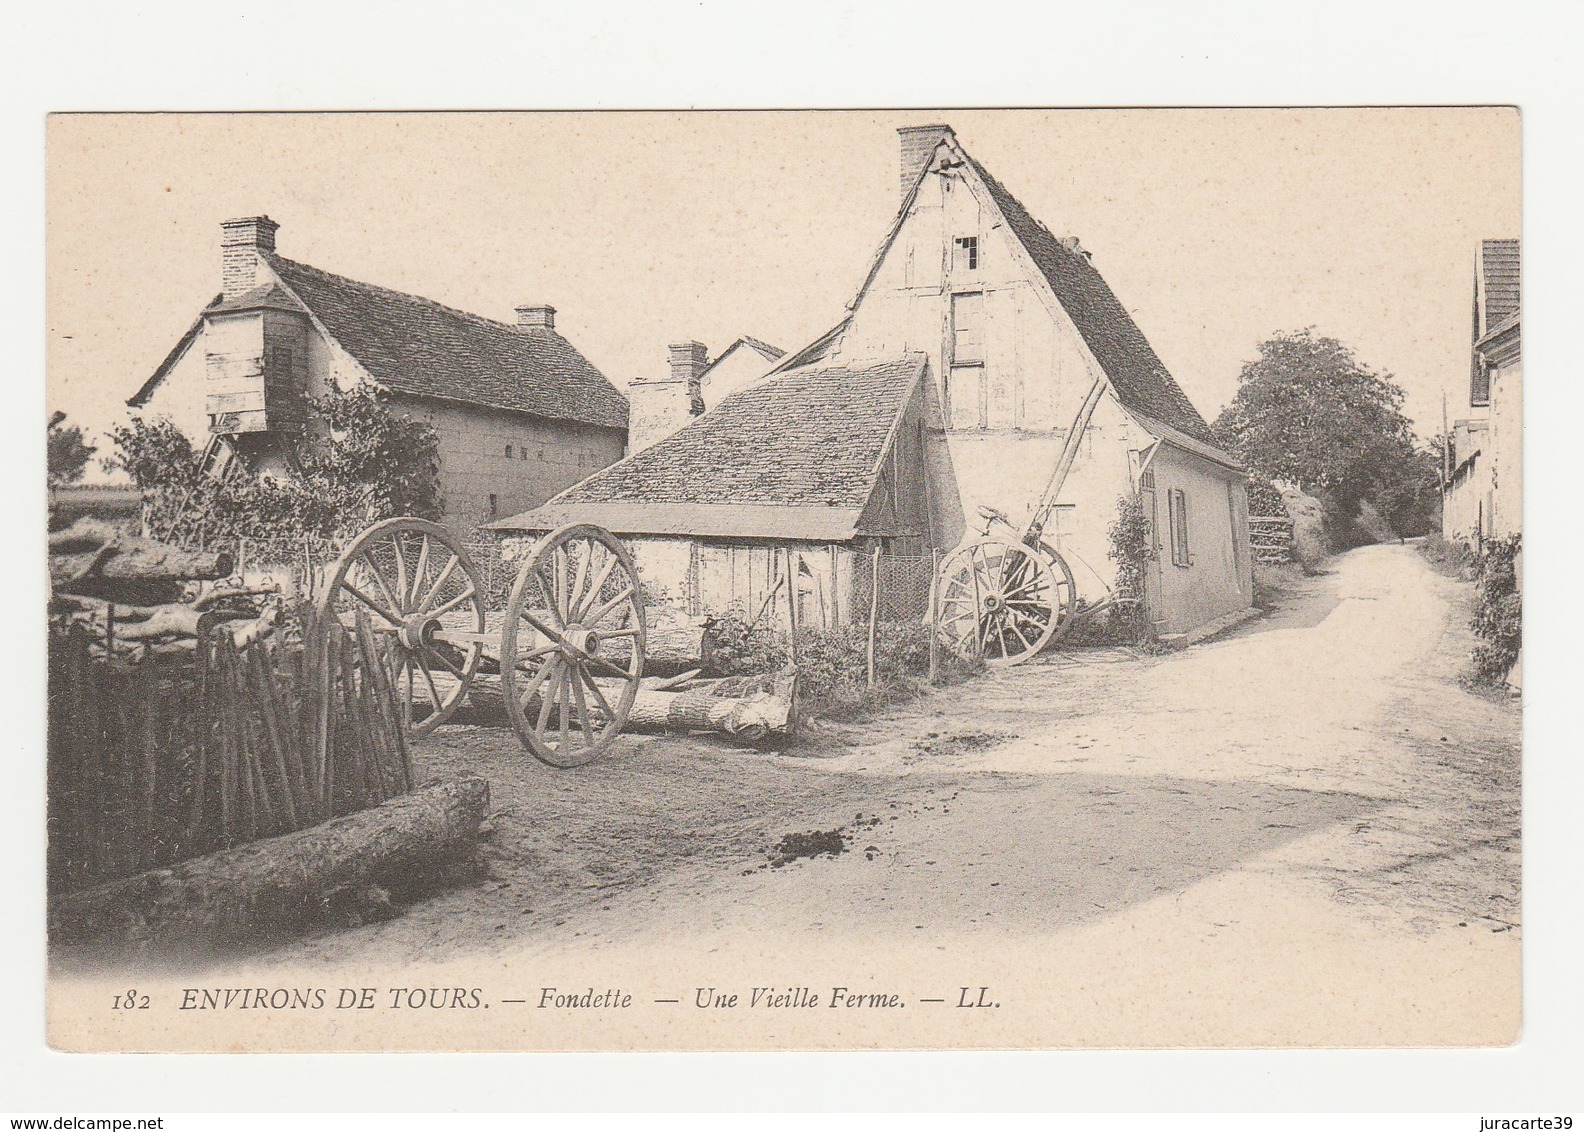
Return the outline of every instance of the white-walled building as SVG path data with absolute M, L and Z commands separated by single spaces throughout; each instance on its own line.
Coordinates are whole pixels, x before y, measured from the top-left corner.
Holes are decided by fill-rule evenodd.
M 902 555 L 950 549 L 963 539 L 979 505 L 997 507 L 1022 526 L 1050 476 L 1081 403 L 1097 379 L 1105 388 L 1045 539 L 1069 560 L 1082 598 L 1099 599 L 1115 581 L 1107 537 L 1121 498 L 1138 494 L 1154 524 L 1158 556 L 1147 580 L 1149 610 L 1161 634 L 1188 634 L 1243 614 L 1253 603 L 1245 478 L 1235 459 L 1217 447 L 1208 427 L 1074 238 L 1054 237 L 966 151 L 946 125 L 901 130 L 900 209 L 842 323 L 682 428 L 535 509 L 494 525 L 504 532 L 534 532 L 574 520 L 600 523 L 633 541 L 648 584 L 691 612 L 713 612 L 722 595 L 762 592 L 774 552 L 793 550 L 802 576 L 837 596 L 821 603 L 827 620 L 843 620 L 853 557 L 875 543 Z
M 277 224 L 262 215 L 222 223 L 221 291 L 127 404 L 147 416 L 167 416 L 201 449 L 214 443 L 223 459 L 240 458 L 254 471 L 289 474 L 295 448 L 309 424 L 310 398 L 367 383 L 389 394 L 400 412 L 431 422 L 438 435 L 443 518 L 460 535 L 487 521 L 536 505 L 624 455 L 629 407 L 623 394 L 556 330 L 553 306 L 519 306 L 516 325 L 509 325 L 413 296 L 338 276 L 276 254 Z

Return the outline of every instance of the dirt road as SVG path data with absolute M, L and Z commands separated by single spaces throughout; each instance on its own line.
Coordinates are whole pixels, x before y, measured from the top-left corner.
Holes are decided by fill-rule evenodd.
M 1334 559 L 1327 574 L 1298 581 L 1271 613 L 1222 640 L 1156 659 L 1121 651 L 1070 652 L 925 697 L 860 726 L 830 727 L 802 754 L 762 755 L 696 740 L 630 737 L 601 765 L 556 772 L 533 763 L 505 729 L 447 727 L 420 752 L 428 768 L 487 775 L 495 805 L 484 883 L 438 896 L 389 921 L 324 934 L 256 959 L 265 964 L 404 965 L 482 953 L 539 970 L 602 955 L 733 959 L 801 955 L 852 965 L 855 953 L 902 963 L 949 964 L 956 982 L 1039 977 L 1042 1022 L 1066 1044 L 1461 1044 L 1515 1040 L 1518 1023 L 1519 714 L 1515 704 L 1469 694 L 1455 683 L 1468 652 L 1468 586 L 1434 574 L 1412 547 L 1374 546 Z M 844 852 L 784 861 L 774 850 L 787 834 L 839 831 Z

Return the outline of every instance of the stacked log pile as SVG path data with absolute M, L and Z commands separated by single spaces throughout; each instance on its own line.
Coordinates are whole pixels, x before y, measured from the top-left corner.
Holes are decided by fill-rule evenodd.
M 1256 561 L 1263 564 L 1276 565 L 1294 561 L 1294 521 L 1286 516 L 1250 516 L 1249 521 L 1250 539 Z
M 231 576 L 233 561 L 228 553 L 213 551 L 192 551 L 131 536 L 101 521 L 84 518 L 65 530 L 49 534 L 52 611 L 58 624 L 80 628 L 97 643 L 96 655 L 136 661 L 148 654 L 192 653 L 200 638 L 226 638 L 239 649 L 271 635 L 282 622 L 283 608 L 279 587 L 248 587 Z

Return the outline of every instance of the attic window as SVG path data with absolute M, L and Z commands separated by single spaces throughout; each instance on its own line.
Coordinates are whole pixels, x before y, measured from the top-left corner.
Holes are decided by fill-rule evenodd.
M 963 271 L 974 271 L 978 269 L 979 261 L 979 253 L 977 237 L 956 237 L 954 241 L 954 265 L 956 269 Z

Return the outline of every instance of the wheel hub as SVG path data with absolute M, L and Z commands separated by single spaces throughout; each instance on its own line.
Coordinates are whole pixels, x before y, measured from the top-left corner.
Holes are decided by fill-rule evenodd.
M 439 627 L 438 619 L 425 615 L 415 615 L 408 618 L 397 631 L 397 636 L 403 647 L 412 651 L 432 646 L 435 634 Z
M 597 632 L 579 627 L 571 627 L 562 636 L 564 650 L 570 655 L 593 655 L 597 653 L 601 642 Z
M 982 602 L 983 608 L 986 614 L 994 614 L 1000 611 L 1003 607 L 1005 603 L 1002 597 L 997 594 L 989 594 L 984 597 Z

